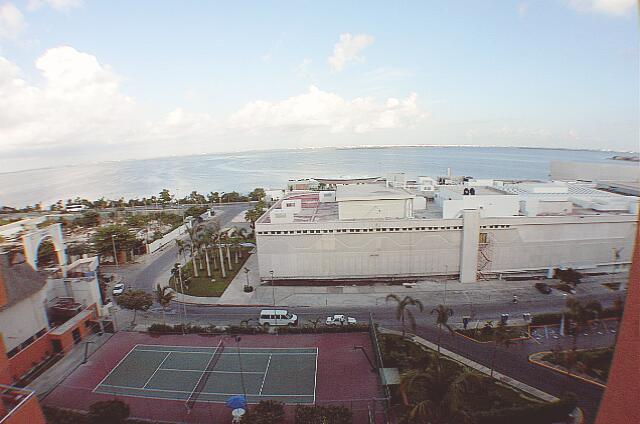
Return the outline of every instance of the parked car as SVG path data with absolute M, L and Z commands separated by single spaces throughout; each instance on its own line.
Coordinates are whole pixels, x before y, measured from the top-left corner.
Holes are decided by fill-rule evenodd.
M 335 314 L 335 315 L 327 317 L 326 320 L 326 325 L 352 325 L 357 323 L 356 319 L 352 317 L 348 317 L 344 315 L 340 314 Z
M 290 313 L 286 310 L 279 310 L 269 309 L 267 310 L 262 310 L 260 313 L 259 324 L 266 326 L 294 326 L 298 324 L 298 316 Z
M 115 284 L 112 291 L 113 295 L 116 296 L 120 295 L 125 291 L 125 287 L 124 283 L 117 283 L 119 284 Z
M 548 294 L 552 292 L 552 291 L 551 287 L 547 284 L 542 282 L 539 282 L 535 284 L 535 288 L 539 291 L 544 294 Z

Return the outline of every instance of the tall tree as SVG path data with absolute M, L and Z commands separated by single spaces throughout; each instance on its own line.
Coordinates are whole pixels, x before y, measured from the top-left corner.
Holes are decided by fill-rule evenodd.
M 437 350 L 438 357 L 438 361 L 440 361 L 440 353 L 441 339 L 442 331 L 443 327 L 448 329 L 451 334 L 454 334 L 454 330 L 452 326 L 448 323 L 449 319 L 454 313 L 453 309 L 445 305 L 440 304 L 435 308 L 431 312 L 432 316 L 434 313 L 436 316 L 436 323 L 438 327 Z
M 402 299 L 394 294 L 389 294 L 386 298 L 387 302 L 391 300 L 396 302 L 396 319 L 401 320 L 402 330 L 402 336 L 405 337 L 406 331 L 405 325 L 407 320 L 412 330 L 415 331 L 416 325 L 415 317 L 413 313 L 408 307 L 414 306 L 422 313 L 424 309 L 423 305 L 420 301 L 409 296 L 406 296 Z
M 495 367 L 495 363 L 497 356 L 498 347 L 503 346 L 507 348 L 511 345 L 511 336 L 508 332 L 505 324 L 501 322 L 497 327 L 493 328 L 493 350 L 492 355 L 490 376 L 493 377 Z
M 588 324 L 589 320 L 596 318 L 602 311 L 602 305 L 597 301 L 591 301 L 584 305 L 579 300 L 572 298 L 568 298 L 566 304 L 568 309 L 566 314 L 572 325 L 571 333 L 573 342 L 573 350 L 577 350 L 577 340 L 580 333 Z
M 134 326 L 137 314 L 137 311 L 145 311 L 149 309 L 153 304 L 153 299 L 152 295 L 148 293 L 141 290 L 128 290 L 117 297 L 117 303 L 122 307 L 126 309 L 133 310 L 134 314 L 131 324 Z
M 156 301 L 161 305 L 163 314 L 163 324 L 167 325 L 166 324 L 166 310 L 170 303 L 175 297 L 175 294 L 171 288 L 167 286 L 162 287 L 160 284 L 157 284 L 155 292 Z

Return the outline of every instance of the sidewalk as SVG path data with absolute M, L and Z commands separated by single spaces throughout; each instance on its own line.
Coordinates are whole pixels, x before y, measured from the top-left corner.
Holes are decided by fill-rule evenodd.
M 78 344 L 59 361 L 29 384 L 28 388 L 34 390 L 39 399 L 43 399 L 45 397 L 72 373 L 76 369 L 81 366 L 84 359 L 85 347 L 85 342 L 89 340 L 89 357 L 112 337 L 112 334 L 104 333 L 102 336 L 95 334 L 87 338 Z
M 522 391 L 542 400 L 549 402 L 557 401 L 557 398 L 547 393 L 500 373 L 494 371 L 493 375 L 496 380 Z M 460 355 L 441 347 L 440 351 L 443 355 L 448 357 L 457 362 L 474 369 L 486 375 L 491 375 L 491 369 Z M 408 337 L 413 341 L 426 347 L 436 351 L 438 346 L 418 336 L 413 335 Z M 379 328 L 380 332 L 397 335 L 401 335 L 401 332 L 387 329 Z

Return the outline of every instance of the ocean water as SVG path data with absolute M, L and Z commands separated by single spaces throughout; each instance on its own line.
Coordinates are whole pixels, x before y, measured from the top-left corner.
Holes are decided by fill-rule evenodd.
M 530 179 L 547 179 L 551 160 L 615 163 L 608 159 L 616 152 L 582 151 L 516 148 L 448 147 L 389 147 L 384 148 L 332 148 L 297 150 L 279 150 L 226 154 L 216 154 L 89 164 L 6 173 L 0 173 L 0 205 L 19 206 L 41 202 L 47 206 L 61 199 L 80 197 L 89 199 L 147 197 L 158 194 L 164 187 L 184 197 L 194 189 L 201 193 L 238 191 L 247 192 L 256 187 L 283 188 L 289 178 L 344 176 L 382 176 L 390 172 L 405 172 L 409 178 L 421 175 L 443 175 L 449 166 L 454 174 L 481 178 Z

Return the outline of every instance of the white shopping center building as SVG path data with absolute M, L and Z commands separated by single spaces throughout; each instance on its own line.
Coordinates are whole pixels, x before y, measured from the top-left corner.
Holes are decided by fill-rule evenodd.
M 368 184 L 338 185 L 333 191 L 291 191 L 269 209 L 256 223 L 256 232 L 260 275 L 263 280 L 378 279 L 382 280 L 412 278 L 446 274 L 459 275 L 462 282 L 473 282 L 484 276 L 506 273 L 544 272 L 557 267 L 571 267 L 584 270 L 601 268 L 607 270 L 629 264 L 638 210 L 638 197 L 621 195 L 598 189 L 595 182 L 509 182 L 505 181 L 420 177 L 410 184 L 398 173 L 384 180 Z

